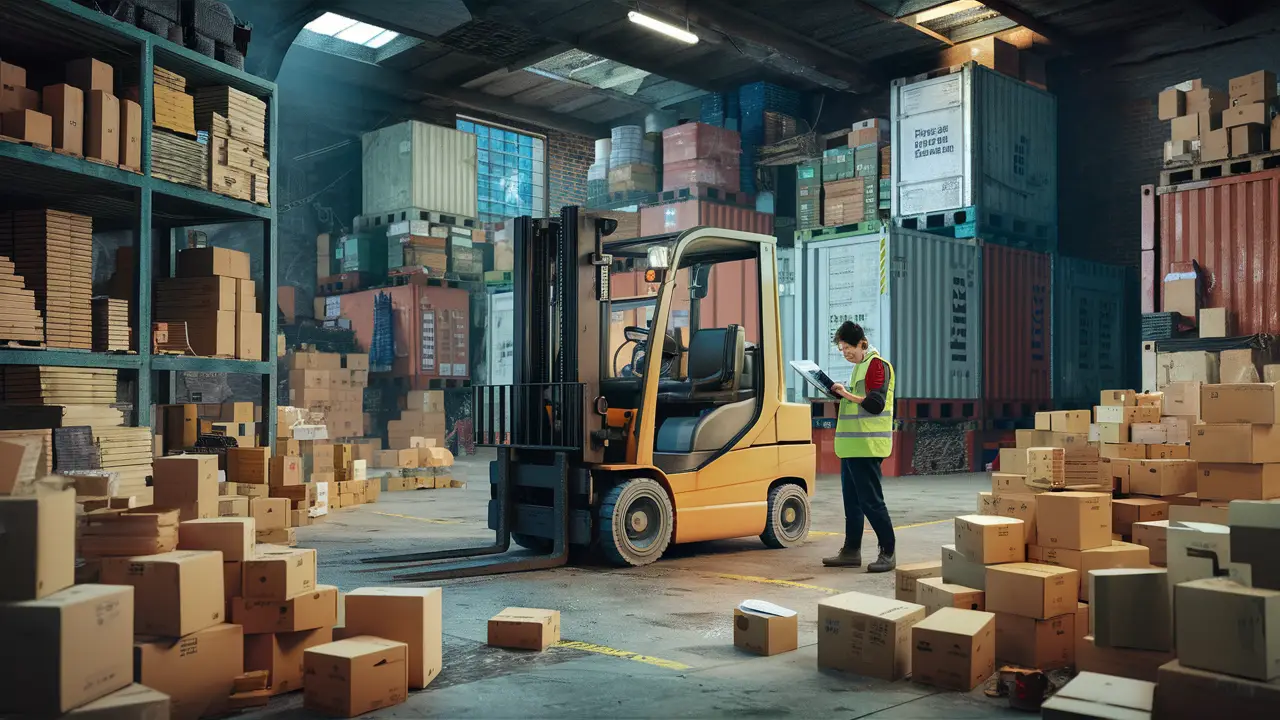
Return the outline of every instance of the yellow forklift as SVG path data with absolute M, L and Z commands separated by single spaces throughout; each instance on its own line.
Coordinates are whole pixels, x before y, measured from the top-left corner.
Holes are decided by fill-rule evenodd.
M 371 558 L 364 562 L 425 567 L 395 576 L 400 581 L 421 581 L 538 569 L 566 564 L 571 547 L 592 548 L 612 564 L 638 566 L 657 561 L 671 544 L 757 536 L 769 547 L 786 548 L 803 542 L 808 534 L 816 467 L 809 405 L 786 402 L 774 236 L 711 228 L 697 228 L 660 236 L 609 240 L 618 223 L 566 206 L 558 218 L 514 220 L 514 384 L 473 388 L 475 444 L 498 449 L 490 470 L 489 527 L 497 533 L 492 545 Z M 614 293 L 614 280 L 633 279 L 641 274 L 640 292 L 622 298 Z M 718 301 L 704 314 L 708 296 Z

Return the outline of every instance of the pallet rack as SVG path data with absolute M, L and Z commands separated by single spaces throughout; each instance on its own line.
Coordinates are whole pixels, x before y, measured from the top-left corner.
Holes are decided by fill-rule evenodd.
M 47 58 L 53 64 L 91 55 L 113 65 L 122 77 L 137 78 L 143 118 L 141 174 L 21 144 L 0 141 L 0 204 L 19 207 L 37 204 L 93 216 L 96 230 L 132 229 L 137 259 L 133 291 L 135 355 L 55 349 L 0 348 L 0 366 L 25 365 L 118 369 L 136 372 L 133 421 L 140 426 L 152 425 L 152 404 L 173 402 L 175 373 L 182 371 L 249 374 L 261 376 L 263 416 L 260 431 L 266 447 L 274 447 L 276 398 L 277 279 L 277 175 L 270 184 L 269 206 L 263 206 L 151 176 L 151 148 L 154 69 L 157 65 L 185 76 L 191 86 L 226 85 L 267 101 L 268 156 L 276 160 L 278 109 L 276 85 L 68 0 L 0 0 L 0 47 L 5 47 L 6 59 Z M 262 244 L 250 252 L 261 260 L 264 313 L 263 361 L 152 354 L 152 289 L 157 267 L 173 273 L 179 241 L 189 226 L 244 222 L 262 225 Z

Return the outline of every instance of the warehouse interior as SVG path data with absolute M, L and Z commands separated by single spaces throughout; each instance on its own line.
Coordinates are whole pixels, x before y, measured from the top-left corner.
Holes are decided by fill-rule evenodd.
M 1280 165 L 1279 6 L 1260 0 L 378 0 L 0 0 L 0 717 L 110 718 L 528 717 L 1157 718 L 1280 716 L 1280 353 Z M 879 489 L 892 529 L 876 524 Z

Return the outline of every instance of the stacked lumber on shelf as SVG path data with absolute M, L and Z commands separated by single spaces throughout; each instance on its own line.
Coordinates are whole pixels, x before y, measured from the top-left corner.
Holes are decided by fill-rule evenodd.
M 136 498 L 135 506 L 145 506 L 152 502 L 151 490 L 147 485 L 147 479 L 153 473 L 154 441 L 150 427 L 102 426 L 92 426 L 93 435 L 100 452 L 102 469 L 114 472 L 119 480 L 116 496 Z
M 44 343 L 44 323 L 43 314 L 36 308 L 34 291 L 26 288 L 24 279 L 16 273 L 15 265 L 8 257 L 0 256 L 0 341 L 24 343 Z M 6 232 L 0 228 L 0 233 Z
M 266 103 L 260 99 L 226 86 L 197 89 L 195 105 L 196 128 L 210 133 L 210 189 L 218 193 L 264 205 L 268 203 L 269 161 L 266 155 Z
M 152 133 L 152 175 L 159 178 L 208 190 L 208 151 L 205 145 L 195 140 L 181 137 L 161 130 Z
M 157 66 L 153 70 L 154 84 L 173 91 L 185 93 L 187 88 L 187 82 L 185 77 L 174 72 Z
M 10 366 L 2 369 L 5 402 L 12 404 L 55 405 L 109 405 L 117 401 L 117 370 L 34 366 Z
M 127 351 L 131 349 L 131 333 L 129 319 L 129 301 L 104 297 L 98 297 L 93 300 L 93 349 L 98 352 L 115 351 Z
M 23 277 L 26 288 L 34 293 L 36 309 L 44 314 L 46 343 L 50 347 L 92 349 L 92 219 L 86 216 L 53 210 L 32 210 L 0 215 L 0 253 L 9 253 L 17 273 Z
M 196 137 L 194 106 L 194 98 L 186 92 L 186 78 L 170 71 L 156 67 L 154 73 L 155 82 L 153 86 L 154 110 L 154 126 L 190 137 Z

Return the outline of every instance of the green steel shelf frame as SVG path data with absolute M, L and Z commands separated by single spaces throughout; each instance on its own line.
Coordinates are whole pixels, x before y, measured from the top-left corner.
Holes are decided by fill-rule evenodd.
M 268 156 L 275 161 L 278 147 L 278 106 L 276 85 L 68 0 L 0 0 L 0 45 L 24 44 L 33 54 L 45 50 L 54 56 L 81 57 L 104 51 L 118 63 L 129 54 L 137 64 L 142 118 L 142 175 L 22 145 L 0 142 L 0 178 L 6 194 L 21 200 L 43 200 L 58 208 L 93 215 L 96 225 L 133 229 L 139 261 L 133 299 L 138 324 L 133 333 L 137 354 L 103 353 L 56 349 L 0 348 L 0 364 L 119 369 L 137 372 L 135 414 L 138 426 L 152 425 L 152 403 L 173 401 L 174 373 L 182 371 L 261 375 L 261 403 L 266 410 L 277 403 L 277 275 L 278 271 L 277 202 L 278 175 L 270 182 L 268 207 L 150 176 L 154 68 L 157 64 L 187 77 L 193 86 L 228 85 L 268 102 Z M 263 227 L 263 361 L 151 354 L 153 268 L 158 250 L 167 254 L 171 274 L 178 235 L 177 227 L 234 222 L 261 222 Z M 276 413 L 264 410 L 261 432 L 263 444 L 274 447 Z M 155 242 L 155 231 L 163 231 L 164 242 Z

